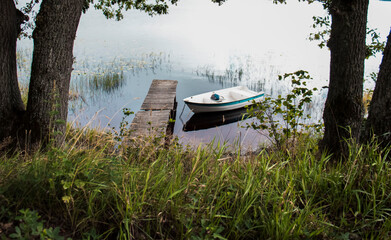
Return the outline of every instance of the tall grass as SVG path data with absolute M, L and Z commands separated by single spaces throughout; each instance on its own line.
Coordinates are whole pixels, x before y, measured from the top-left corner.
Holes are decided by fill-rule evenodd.
M 95 75 L 89 79 L 89 85 L 90 89 L 93 89 L 93 91 L 102 91 L 108 93 L 109 93 L 113 92 L 121 87 L 124 83 L 124 81 L 123 72 L 119 73 L 107 72 L 109 73 L 99 74 Z
M 86 129 L 73 130 L 67 136 L 67 144 L 60 148 L 52 148 L 45 153 L 38 152 L 33 155 L 17 154 L 11 157 L 3 156 L 0 161 L 0 233 L 7 237 L 19 223 L 14 219 L 20 209 L 36 210 L 48 226 L 60 226 L 60 235 L 77 239 L 282 239 L 309 239 L 388 238 L 391 230 L 391 185 L 389 155 L 390 149 L 380 149 L 376 143 L 360 146 L 351 145 L 349 158 L 344 162 L 330 163 L 327 155 L 315 156 L 317 141 L 309 139 L 292 158 L 289 151 L 270 151 L 266 149 L 255 155 L 242 156 L 236 153 L 228 153 L 225 145 L 215 144 L 200 146 L 195 150 L 188 149 L 174 141 L 166 147 L 158 144 L 128 144 L 118 148 L 112 135 Z

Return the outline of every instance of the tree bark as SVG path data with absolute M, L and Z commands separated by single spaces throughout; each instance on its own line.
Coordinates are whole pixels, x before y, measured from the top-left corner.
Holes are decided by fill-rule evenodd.
M 330 8 L 330 13 L 332 17 L 331 33 L 329 42 L 328 43 L 331 53 L 329 90 L 327 97 L 323 116 L 325 127 L 325 131 L 323 139 L 320 143 L 320 149 L 329 151 L 329 153 L 333 153 L 335 157 L 343 156 L 347 147 L 345 139 L 359 139 L 361 124 L 362 124 L 363 112 L 362 100 L 363 96 L 363 83 L 365 52 L 366 27 L 368 7 L 369 0 L 332 0 Z
M 369 109 L 368 118 L 366 123 L 365 134 L 366 140 L 369 140 L 371 138 L 372 134 L 378 137 L 378 139 L 383 147 L 385 147 L 391 143 L 391 29 L 390 32 L 385 49 L 383 53 L 383 58 L 380 67 L 378 76 Z
M 56 143 L 61 143 L 64 137 L 68 110 L 68 103 L 69 85 L 71 77 L 73 58 L 73 46 L 82 11 L 83 3 L 84 0 L 44 0 L 41 4 L 39 12 L 36 19 L 36 27 L 33 33 L 34 46 L 32 67 L 28 98 L 27 113 L 27 118 L 29 134 L 32 146 L 39 144 L 47 144 L 50 139 L 54 139 Z
M 20 26 L 27 18 L 18 10 L 16 8 L 13 0 L 1 0 L 0 3 L 0 151 L 7 145 L 5 141 L 7 138 L 13 139 L 16 137 L 16 133 L 21 122 L 25 109 L 21 96 L 18 84 L 17 76 L 16 57 L 16 46 L 17 38 L 21 30 Z

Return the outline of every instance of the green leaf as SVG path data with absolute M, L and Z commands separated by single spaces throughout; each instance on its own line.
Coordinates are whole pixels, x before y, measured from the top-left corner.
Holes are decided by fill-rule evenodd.
M 72 186 L 72 182 L 70 182 L 62 180 L 61 182 L 63 186 L 64 190 L 68 189 Z
M 187 188 L 186 186 L 176 191 L 169 196 L 168 199 L 171 199 L 175 196 L 180 193 Z
M 227 238 L 225 238 L 218 233 L 214 233 L 213 236 L 215 238 L 223 240 L 227 240 Z
M 69 196 L 63 196 L 62 199 L 64 203 L 69 203 L 71 199 L 71 197 Z
M 78 179 L 76 179 L 75 182 L 76 187 L 82 189 L 85 185 L 86 183 L 85 182 Z

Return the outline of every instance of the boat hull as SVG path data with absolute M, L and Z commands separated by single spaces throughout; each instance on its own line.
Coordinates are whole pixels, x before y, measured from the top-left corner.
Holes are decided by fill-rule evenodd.
M 253 100 L 249 100 L 247 101 L 234 104 L 230 105 L 222 105 L 224 104 L 218 105 L 211 105 L 192 103 L 186 103 L 189 108 L 190 108 L 192 112 L 197 113 L 216 112 L 228 111 L 238 109 L 246 107 L 244 106 L 252 105 L 254 100 L 256 102 L 260 102 L 261 99 L 253 99 Z
M 184 101 L 191 110 L 192 112 L 196 113 L 219 112 L 227 111 L 242 108 L 248 105 L 262 101 L 264 95 L 263 91 L 258 93 L 250 90 L 244 87 L 235 87 L 233 88 L 223 89 L 221 90 L 197 95 L 184 99 Z M 210 96 L 215 93 L 221 95 L 224 99 L 220 101 L 216 101 L 210 100 Z

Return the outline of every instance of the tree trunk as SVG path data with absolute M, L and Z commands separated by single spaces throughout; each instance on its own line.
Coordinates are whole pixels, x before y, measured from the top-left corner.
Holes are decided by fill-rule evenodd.
M 346 150 L 346 144 L 345 139 L 359 139 L 360 130 L 363 116 L 362 104 L 363 92 L 363 83 L 365 52 L 366 29 L 368 5 L 369 0 L 332 0 L 330 8 L 330 13 L 332 17 L 331 33 L 328 45 L 331 51 L 330 74 L 329 88 L 323 116 L 325 127 L 324 137 L 320 144 L 320 149 L 329 151 L 329 153 L 333 153 L 335 157 L 343 156 Z
M 378 76 L 375 89 L 372 98 L 369 109 L 369 113 L 365 129 L 366 133 L 365 135 L 368 141 L 372 134 L 378 137 L 378 139 L 382 144 L 383 147 L 390 145 L 391 141 L 391 29 L 390 32 L 385 49 L 383 53 L 383 57 Z
M 36 27 L 33 33 L 34 45 L 32 68 L 29 90 L 27 110 L 27 119 L 29 132 L 32 146 L 39 144 L 47 144 L 49 139 L 54 139 L 56 143 L 61 143 L 65 133 L 68 108 L 68 103 L 69 87 L 72 69 L 73 59 L 73 47 L 77 29 L 82 12 L 83 0 L 44 0 L 41 4 L 39 12 L 36 19 Z
M 5 147 L 8 138 L 14 139 L 16 135 L 17 129 L 21 122 L 25 107 L 22 101 L 17 78 L 16 55 L 16 46 L 17 38 L 21 30 L 20 26 L 27 18 L 18 10 L 16 8 L 13 0 L 1 0 L 0 3 L 0 151 Z

